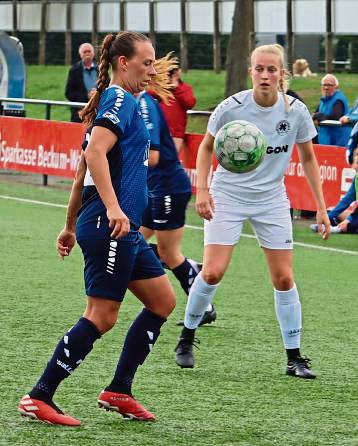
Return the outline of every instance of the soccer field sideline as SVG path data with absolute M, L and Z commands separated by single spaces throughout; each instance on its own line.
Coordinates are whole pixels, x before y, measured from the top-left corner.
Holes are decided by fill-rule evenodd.
M 336 248 L 328 247 L 300 242 L 294 242 L 294 245 L 310 249 L 314 249 L 323 251 L 332 252 L 349 255 L 358 256 L 358 251 L 353 251 Z M 42 201 L 23 198 L 10 196 L 6 195 L 0 195 L 0 199 L 18 201 L 25 203 L 33 204 L 37 205 L 53 207 L 66 209 L 67 205 L 60 204 L 49 202 Z M 189 229 L 203 231 L 203 227 L 201 226 L 190 225 L 186 224 L 185 227 Z M 254 235 L 242 233 L 242 237 L 253 239 L 257 239 Z

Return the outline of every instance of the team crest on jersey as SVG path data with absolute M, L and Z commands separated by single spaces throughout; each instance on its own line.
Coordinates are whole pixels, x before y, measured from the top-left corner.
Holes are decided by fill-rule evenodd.
M 278 135 L 282 136 L 288 133 L 290 129 L 290 123 L 286 120 L 281 120 L 276 126 L 276 131 Z

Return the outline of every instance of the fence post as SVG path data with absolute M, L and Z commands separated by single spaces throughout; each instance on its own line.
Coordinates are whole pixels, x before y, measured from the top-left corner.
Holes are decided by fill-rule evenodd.
M 214 20 L 213 43 L 213 61 L 214 69 L 216 73 L 220 73 L 221 69 L 221 45 L 220 22 L 220 10 L 221 0 L 214 0 L 213 4 L 214 12 Z
M 126 17 L 126 1 L 124 0 L 120 0 L 119 4 L 120 24 L 120 30 L 122 31 L 126 30 L 127 26 Z
M 18 4 L 17 0 L 13 0 L 12 3 L 12 35 L 16 37 L 17 37 L 18 29 L 17 10 L 17 4 Z
M 95 50 L 96 58 L 98 54 L 98 9 L 99 3 L 98 5 L 98 0 L 93 0 L 92 13 L 92 34 L 91 38 L 92 44 Z
M 66 21 L 65 42 L 65 64 L 67 65 L 71 65 L 72 63 L 72 0 L 67 0 L 66 7 Z
M 42 0 L 41 3 L 41 21 L 39 37 L 39 50 L 38 63 L 43 66 L 46 62 L 46 33 L 47 11 L 47 4 L 48 6 L 47 0 Z
M 51 118 L 51 105 L 50 103 L 46 103 L 45 114 L 45 118 L 46 120 L 50 120 Z M 43 180 L 42 182 L 43 186 L 48 186 L 48 175 L 46 174 L 44 174 L 42 178 Z
M 149 5 L 149 37 L 154 47 L 155 45 L 156 38 L 155 29 L 155 17 L 156 9 L 155 11 L 156 6 L 156 2 L 154 0 L 150 0 Z
M 181 0 L 180 5 L 181 32 L 180 33 L 180 65 L 183 72 L 187 72 L 188 68 L 188 37 L 186 21 L 186 0 Z
M 325 70 L 327 74 L 333 71 L 333 44 L 332 21 L 332 0 L 326 0 L 326 25 L 325 48 Z
M 293 57 L 294 59 L 293 52 L 294 54 L 293 48 L 294 40 L 293 27 L 292 6 L 292 0 L 287 0 L 286 6 L 287 18 L 286 38 L 287 44 L 287 56 L 288 66 L 289 70 L 291 70 L 293 63 Z

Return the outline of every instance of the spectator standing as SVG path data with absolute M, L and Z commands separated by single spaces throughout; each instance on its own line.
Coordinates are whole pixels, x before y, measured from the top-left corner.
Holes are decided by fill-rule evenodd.
M 173 86 L 172 91 L 174 98 L 167 103 L 161 101 L 154 93 L 154 97 L 160 101 L 160 106 L 163 112 L 178 152 L 179 153 L 182 147 L 186 130 L 187 120 L 187 111 L 191 109 L 195 106 L 196 102 L 192 87 L 188 84 L 182 81 L 180 68 L 174 68 L 169 74 L 171 82 Z
M 318 108 L 312 117 L 316 126 L 318 126 L 318 143 L 327 145 L 346 146 L 349 138 L 350 130 L 348 126 L 319 126 L 320 122 L 324 120 L 338 120 L 349 112 L 349 107 L 347 99 L 342 92 L 338 89 L 339 83 L 337 78 L 331 74 L 327 74 L 322 78 L 321 85 L 322 94 Z
M 96 64 L 94 47 L 89 43 L 82 43 L 79 48 L 79 55 L 81 60 L 74 64 L 69 71 L 65 91 L 65 96 L 69 101 L 78 102 L 87 102 L 96 90 L 96 86 L 98 71 L 97 62 Z M 71 108 L 71 122 L 82 122 L 78 114 L 79 110 L 78 108 Z

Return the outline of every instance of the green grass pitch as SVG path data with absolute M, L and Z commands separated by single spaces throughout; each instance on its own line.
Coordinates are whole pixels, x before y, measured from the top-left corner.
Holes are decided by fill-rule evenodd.
M 272 289 L 263 256 L 255 240 L 244 237 L 237 248 L 229 269 L 216 295 L 217 323 L 197 331 L 202 345 L 196 352 L 197 366 L 194 370 L 181 370 L 175 365 L 173 351 L 180 329 L 174 324 L 184 315 L 185 295 L 171 276 L 177 295 L 177 307 L 165 326 L 152 354 L 138 372 L 134 385 L 134 394 L 142 403 L 156 414 L 158 421 L 152 424 L 125 421 L 117 414 L 100 411 L 96 405 L 96 397 L 112 376 L 127 328 L 140 309 L 140 305 L 131 294 L 126 296 L 116 327 L 99 341 L 83 365 L 62 384 L 56 396 L 56 401 L 64 411 L 81 419 L 82 427 L 74 429 L 50 426 L 22 419 L 17 412 L 18 401 L 34 384 L 61 336 L 80 317 L 85 305 L 82 274 L 82 257 L 78 247 L 63 263 L 57 256 L 54 245 L 56 237 L 64 222 L 65 209 L 0 198 L 1 307 L 0 316 L 1 351 L 0 384 L 2 401 L 0 415 L 0 445 L 35 446 L 93 446 L 97 445 L 144 446 L 288 446 L 353 446 L 358 444 L 357 421 L 358 417 L 357 340 L 358 331 L 357 286 L 358 236 L 334 235 L 325 244 L 302 223 L 295 224 L 295 240 L 304 243 L 351 251 L 346 253 L 299 246 L 295 247 L 295 270 L 303 307 L 304 327 L 302 352 L 310 357 L 318 377 L 315 381 L 306 381 L 285 376 L 285 355 L 274 313 Z M 0 178 L 0 194 L 63 204 L 67 203 L 68 191 L 9 183 Z M 203 231 L 187 228 L 182 251 L 189 257 L 201 259 Z M 191 209 L 188 214 L 188 224 L 201 227 L 202 223 Z

